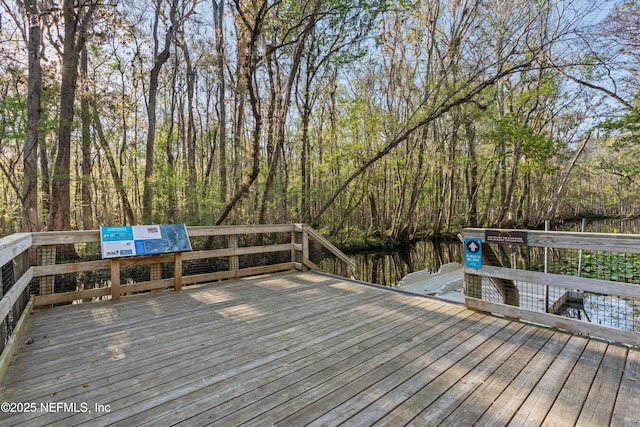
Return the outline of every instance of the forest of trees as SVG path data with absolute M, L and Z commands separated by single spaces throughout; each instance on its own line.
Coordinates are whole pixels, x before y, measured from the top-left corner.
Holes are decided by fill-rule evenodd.
M 87 229 L 116 224 L 186 223 L 194 225 L 307 222 L 344 245 L 374 238 L 403 243 L 419 236 L 436 236 L 458 231 L 463 226 L 537 227 L 546 220 L 586 215 L 633 215 L 639 213 L 640 156 L 638 152 L 640 64 L 640 1 L 570 0 L 65 0 L 0 0 L 0 236 L 17 231 Z

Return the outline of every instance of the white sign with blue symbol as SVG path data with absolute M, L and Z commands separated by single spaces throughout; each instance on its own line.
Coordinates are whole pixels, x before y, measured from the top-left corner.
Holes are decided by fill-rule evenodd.
M 464 244 L 465 246 L 465 266 L 470 268 L 474 268 L 478 269 L 482 268 L 482 243 L 481 239 L 469 238 L 465 238 Z

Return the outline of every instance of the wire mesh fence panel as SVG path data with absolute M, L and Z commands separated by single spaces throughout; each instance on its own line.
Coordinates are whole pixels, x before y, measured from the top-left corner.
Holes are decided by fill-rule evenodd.
M 227 236 L 190 236 L 189 239 L 191 243 L 192 249 L 194 251 L 212 250 L 219 249 L 228 248 L 228 240 Z
M 264 246 L 271 245 L 291 243 L 291 234 L 288 232 L 274 232 L 272 233 L 246 234 L 236 235 L 238 247 Z
M 543 281 L 508 280 L 491 277 L 467 276 L 467 286 L 476 290 L 476 297 L 492 303 L 513 305 L 523 309 L 566 317 L 600 325 L 631 331 L 640 332 L 640 299 L 614 295 L 605 289 L 615 289 L 617 284 L 640 284 L 640 254 L 611 250 L 584 250 L 573 248 L 549 247 L 549 248 L 520 245 L 491 244 L 491 250 L 496 256 L 495 266 L 570 277 L 574 278 L 567 287 L 553 286 Z M 586 286 L 587 281 L 580 282 L 578 277 L 582 279 L 596 279 L 611 284 L 603 288 L 601 293 L 593 290 L 594 285 Z M 584 284 L 588 289 L 581 289 L 580 283 Z M 514 299 L 514 288 L 517 295 Z M 481 289 L 477 290 L 481 282 Z
M 340 274 L 342 266 L 342 263 L 326 248 L 320 244 L 310 239 L 309 244 L 309 260 L 316 265 L 324 272 L 336 275 Z
M 14 287 L 19 279 L 23 276 L 30 266 L 29 256 L 29 252 L 25 251 L 0 267 L 0 291 L 2 291 L 0 298 L 4 298 Z M 0 330 L 0 354 L 2 352 L 9 341 L 11 335 L 30 298 L 30 289 L 28 285 L 17 297 L 4 319 L 1 319 Z
M 276 252 L 271 252 L 259 254 L 250 254 L 238 256 L 238 267 L 241 269 L 257 267 L 287 263 L 291 261 L 291 251 L 278 251 Z
M 183 276 L 187 276 L 200 274 L 213 273 L 230 270 L 230 263 L 228 257 L 217 257 L 213 258 L 207 258 L 195 260 L 191 260 L 183 261 Z

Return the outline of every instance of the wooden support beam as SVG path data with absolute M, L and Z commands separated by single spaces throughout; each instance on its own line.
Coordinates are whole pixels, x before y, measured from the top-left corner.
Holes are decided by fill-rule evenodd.
M 175 253 L 174 266 L 174 288 L 177 292 L 182 290 L 182 253 L 180 252 Z
M 120 258 L 112 258 L 111 261 L 111 293 L 112 301 L 118 301 L 120 298 Z

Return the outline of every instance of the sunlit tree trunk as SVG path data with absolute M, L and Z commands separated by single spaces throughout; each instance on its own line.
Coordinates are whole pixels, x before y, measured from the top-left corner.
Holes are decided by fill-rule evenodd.
M 38 205 L 38 161 L 39 129 L 41 114 L 42 71 L 40 62 L 41 34 L 40 19 L 37 0 L 25 0 L 26 17 L 28 24 L 28 71 L 27 116 L 27 127 L 24 141 L 23 160 L 24 176 L 22 186 L 23 220 L 22 227 L 23 231 L 35 231 L 39 230 Z

